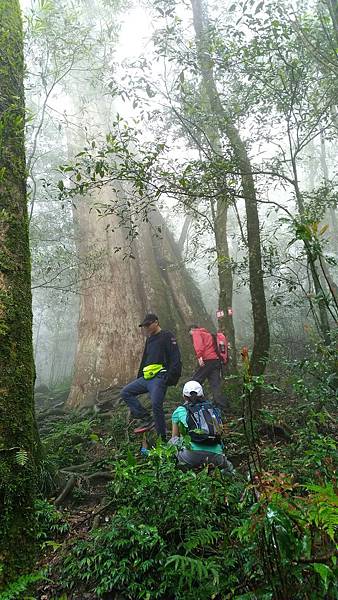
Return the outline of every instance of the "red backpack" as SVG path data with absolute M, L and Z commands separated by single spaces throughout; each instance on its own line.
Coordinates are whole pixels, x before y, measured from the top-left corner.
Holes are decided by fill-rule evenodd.
M 213 334 L 213 336 L 215 347 L 216 352 L 219 358 L 224 365 L 226 365 L 229 359 L 228 352 L 228 340 L 226 336 L 221 332 L 217 332 L 217 334 Z

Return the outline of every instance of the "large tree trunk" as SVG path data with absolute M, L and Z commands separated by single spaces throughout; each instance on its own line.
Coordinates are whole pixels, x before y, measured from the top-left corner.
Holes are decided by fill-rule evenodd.
M 221 101 L 217 89 L 208 52 L 208 33 L 207 22 L 201 0 L 191 0 L 193 18 L 198 54 L 198 58 L 205 89 L 208 94 L 211 108 L 217 120 L 220 131 L 225 133 L 236 158 L 241 175 L 242 186 L 245 202 L 247 221 L 247 235 L 249 254 L 249 268 L 250 286 L 254 331 L 254 344 L 250 364 L 252 374 L 258 375 L 264 372 L 269 353 L 270 339 L 269 326 L 267 316 L 261 253 L 260 232 L 256 193 L 250 160 L 244 144 L 236 127 L 232 121 Z
M 186 365 L 194 356 L 187 326 L 197 320 L 207 326 L 211 325 L 197 288 L 184 265 L 178 247 L 159 212 L 149 212 L 149 222 L 143 222 L 139 225 L 138 236 L 133 242 L 132 253 L 135 258 L 122 259 L 128 243 L 126 239 L 127 229 L 120 226 L 116 215 L 110 214 L 100 218 L 92 205 L 98 203 L 108 209 L 114 204 L 109 201 L 116 193 L 107 186 L 88 199 L 79 199 L 74 213 L 77 248 L 80 259 L 85 259 L 93 249 L 102 250 L 102 267 L 81 289 L 78 329 L 78 338 L 73 381 L 67 403 L 72 407 L 90 406 L 94 404 L 98 390 L 103 388 L 123 385 L 136 376 L 144 344 L 143 332 L 138 326 L 147 311 L 157 313 L 162 327 L 176 332 Z M 109 133 L 110 111 L 103 96 L 96 96 L 88 109 L 87 121 L 104 133 Z M 76 134 L 68 139 L 70 156 L 81 150 L 84 143 L 81 122 Z M 81 113 L 78 106 L 73 111 L 76 115 Z M 122 248 L 116 253 L 115 248 Z
M 34 556 L 34 515 L 33 511 L 35 470 L 34 466 L 36 433 L 34 417 L 33 396 L 34 368 L 32 338 L 32 303 L 30 287 L 30 258 L 28 232 L 24 138 L 24 96 L 23 81 L 24 71 L 21 15 L 18 0 L 1 0 L 0 5 L 0 203 L 0 395 L 0 560 L 0 587 L 25 569 L 31 567 Z
M 126 244 L 124 232 L 116 226 L 114 233 L 106 229 L 107 224 L 117 222 L 114 215 L 101 219 L 83 203 L 83 207 L 77 207 L 77 234 L 81 241 L 79 251 L 83 257 L 93 245 L 103 250 L 103 267 L 87 284 L 81 292 L 78 338 L 74 378 L 68 401 L 68 406 L 77 407 L 92 405 L 99 389 L 124 384 L 136 375 L 144 343 L 142 332 L 138 325 L 147 311 L 154 312 L 159 315 L 161 326 L 175 331 L 184 356 L 192 355 L 191 345 L 188 333 L 188 324 L 196 320 L 203 321 L 206 325 L 210 323 L 196 287 L 180 259 L 175 243 L 159 213 L 154 214 L 150 223 L 141 224 L 137 240 L 133 244 L 134 259 L 123 259 L 123 252 L 115 253 L 115 247 L 124 248 Z M 106 188 L 102 193 L 107 202 L 112 191 Z M 161 227 L 159 237 L 154 236 L 154 231 Z

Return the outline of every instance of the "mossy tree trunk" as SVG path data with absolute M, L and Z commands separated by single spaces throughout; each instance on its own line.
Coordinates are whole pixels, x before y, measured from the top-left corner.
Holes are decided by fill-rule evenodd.
M 30 286 L 30 259 L 28 229 L 24 140 L 24 95 L 23 80 L 24 72 L 22 26 L 19 0 L 1 0 L 0 5 L 0 589 L 8 581 L 31 566 L 34 558 L 34 463 L 36 434 L 33 403 L 34 368 L 32 338 L 32 306 Z

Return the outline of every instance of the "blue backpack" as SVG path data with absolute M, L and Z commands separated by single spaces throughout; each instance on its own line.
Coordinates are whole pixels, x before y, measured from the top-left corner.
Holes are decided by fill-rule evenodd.
M 222 420 L 219 410 L 209 401 L 204 401 L 202 402 L 190 402 L 185 405 L 187 410 L 187 416 L 188 434 L 193 442 L 205 445 L 213 445 L 221 443 Z

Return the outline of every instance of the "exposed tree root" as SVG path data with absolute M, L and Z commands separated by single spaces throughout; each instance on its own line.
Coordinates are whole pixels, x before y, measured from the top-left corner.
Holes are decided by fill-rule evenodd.
M 71 492 L 75 485 L 77 480 L 76 476 L 73 474 L 71 476 L 63 490 L 54 502 L 55 506 L 59 506 Z

